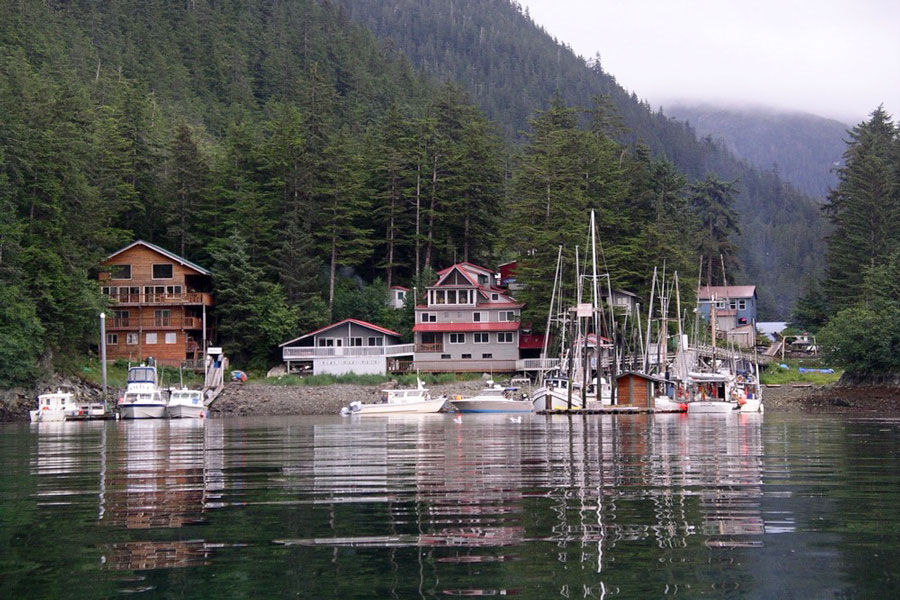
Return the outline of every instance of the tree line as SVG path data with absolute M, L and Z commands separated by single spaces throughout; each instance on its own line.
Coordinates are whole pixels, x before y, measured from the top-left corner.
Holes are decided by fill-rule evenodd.
M 490 265 L 524 256 L 522 277 L 529 285 L 529 307 L 539 315 L 547 310 L 542 286 L 556 263 L 542 258 L 564 242 L 569 253 L 585 237 L 589 209 L 600 212 L 606 263 L 614 283 L 641 292 L 654 263 L 690 271 L 698 254 L 735 257 L 734 183 L 711 176 L 691 184 L 670 162 L 653 157 L 645 146 L 617 141 L 617 114 L 602 97 L 584 109 L 557 98 L 532 116 L 526 143 L 511 145 L 459 85 L 429 79 L 330 5 L 307 1 L 154 3 L 126 0 L 115 2 L 4 3 L 0 8 L 0 291 L 4 300 L 0 325 L 0 385 L 25 382 L 96 343 L 96 314 L 107 306 L 96 282 L 98 264 L 105 255 L 141 237 L 213 270 L 219 340 L 235 359 L 263 365 L 277 344 L 303 331 L 352 315 L 409 333 L 411 312 L 386 309 L 386 288 L 394 284 L 426 286 L 435 269 L 463 260 Z
M 819 333 L 820 342 L 824 349 L 851 372 L 861 374 L 880 374 L 900 372 L 900 266 L 900 129 L 882 107 L 878 107 L 867 120 L 850 129 L 842 168 L 838 172 L 838 184 L 830 193 L 823 210 L 834 229 L 827 239 L 826 268 L 822 278 L 809 280 L 795 312 L 797 323 Z

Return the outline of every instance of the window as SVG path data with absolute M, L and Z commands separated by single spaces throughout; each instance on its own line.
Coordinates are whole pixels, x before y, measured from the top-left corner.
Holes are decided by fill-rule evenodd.
M 404 291 L 397 291 L 397 299 L 403 301 L 401 300 L 405 300 L 406 294 L 406 292 Z
M 171 309 L 159 309 L 155 311 L 155 326 L 158 327 L 171 326 Z
M 491 301 L 493 301 L 495 302 L 499 300 L 499 294 L 497 293 L 491 293 Z
M 182 293 L 182 286 L 178 285 L 174 285 L 172 286 L 166 286 L 165 290 L 166 295 L 171 297 L 180 296 Z
M 129 345 L 137 345 L 138 343 L 139 337 L 137 333 L 127 333 L 126 336 L 126 344 Z
M 483 353 L 482 355 L 482 359 L 492 359 L 492 353 Z
M 471 354 L 462 354 L 461 357 L 463 359 L 471 359 Z
M 125 265 L 110 265 L 110 279 L 121 280 L 131 280 L 131 267 L 130 263 Z
M 723 300 L 716 302 L 716 307 L 719 309 L 725 309 L 726 307 L 726 302 Z
M 332 347 L 336 344 L 334 344 L 334 339 L 332 338 L 320 338 L 318 341 L 319 346 L 322 347 Z
M 436 314 L 432 313 L 421 313 L 421 322 L 436 322 Z
M 482 318 L 482 313 L 478 312 L 474 312 L 473 315 L 473 322 L 481 322 Z
M 457 294 L 456 290 L 447 290 L 446 293 L 446 300 L 447 304 L 457 304 Z
M 384 338 L 379 336 L 380 337 L 369 337 L 368 340 L 368 345 L 371 346 L 383 346 L 384 344 Z
M 465 333 L 450 333 L 449 342 L 451 344 L 461 344 L 465 343 Z
M 741 310 L 746 310 L 747 306 L 747 301 L 744 299 L 742 299 L 738 301 L 738 309 Z
M 118 327 L 129 327 L 129 317 L 130 315 L 128 310 L 115 310 L 114 313 L 114 325 Z
M 482 285 L 487 285 L 488 283 L 488 278 L 487 276 L 483 274 L 479 274 L 477 278 L 479 284 Z
M 107 344 L 110 345 L 117 345 L 118 343 L 118 334 L 114 333 L 107 333 L 106 338 Z
M 152 264 L 152 279 L 173 279 L 173 265 L 170 263 L 165 263 L 163 264 Z
M 153 345 L 157 344 L 157 334 L 155 333 L 147 333 L 145 339 L 145 343 L 148 345 Z
M 489 343 L 490 339 L 490 333 L 474 333 L 474 343 Z
M 350 337 L 348 343 L 349 346 L 354 347 L 360 347 L 363 345 L 362 342 L 363 337 Z
M 165 343 L 168 344 L 175 344 L 177 341 L 177 334 L 174 332 L 169 332 L 165 334 Z
M 501 311 L 499 314 L 499 320 L 502 322 L 510 322 L 516 320 L 516 313 L 513 311 Z
M 514 339 L 514 332 L 498 332 L 498 343 L 513 343 Z
M 449 354 L 441 354 L 441 359 L 443 360 L 447 360 L 451 359 L 451 355 Z

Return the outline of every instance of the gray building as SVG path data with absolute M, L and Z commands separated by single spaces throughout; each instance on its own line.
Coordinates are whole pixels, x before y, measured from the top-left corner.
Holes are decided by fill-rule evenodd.
M 399 333 L 361 320 L 346 319 L 281 344 L 283 360 L 289 372 L 321 374 L 384 374 L 389 371 L 404 370 L 398 366 L 404 361 L 408 364 L 412 360 L 413 344 L 400 344 L 401 338 Z
M 519 332 L 521 311 L 524 305 L 515 301 L 508 292 L 497 287 L 497 276 L 491 270 L 469 263 L 458 263 L 439 272 L 437 282 L 426 289 L 424 304 L 417 305 L 415 310 L 416 320 L 413 330 L 415 337 L 415 367 L 423 371 L 438 372 L 490 371 L 511 372 L 516 370 L 516 362 L 519 357 Z

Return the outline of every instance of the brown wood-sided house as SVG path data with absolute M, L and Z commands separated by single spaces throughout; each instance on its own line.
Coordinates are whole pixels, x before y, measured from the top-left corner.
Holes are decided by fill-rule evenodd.
M 138 362 L 152 356 L 160 365 L 179 366 L 188 361 L 203 361 L 204 338 L 208 337 L 207 311 L 212 305 L 212 287 L 211 272 L 154 244 L 139 240 L 107 256 L 101 263 L 99 278 L 102 292 L 109 297 L 114 317 L 107 320 L 106 328 L 107 358 L 111 360 L 122 359 Z

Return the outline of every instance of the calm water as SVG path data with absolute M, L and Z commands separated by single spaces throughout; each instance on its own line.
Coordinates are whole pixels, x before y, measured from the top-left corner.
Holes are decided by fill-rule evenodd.
M 482 415 L 438 415 L 353 418 L 244 418 L 206 421 L 11 424 L 0 427 L 0 597 L 101 597 L 131 594 L 147 597 L 210 597 L 400 598 L 517 595 L 525 598 L 680 597 L 894 597 L 900 578 L 900 420 L 772 414 L 686 417 L 682 415 L 561 417 Z

